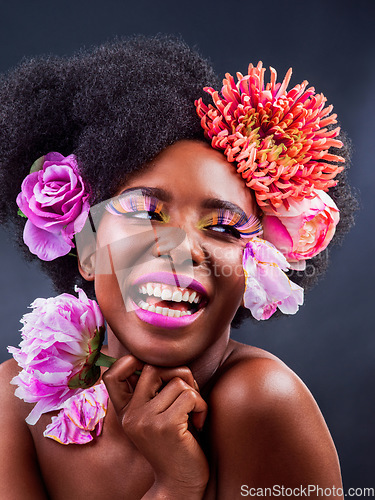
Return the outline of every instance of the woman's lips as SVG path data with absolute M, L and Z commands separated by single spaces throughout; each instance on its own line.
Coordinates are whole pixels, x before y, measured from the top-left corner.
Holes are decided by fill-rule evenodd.
M 162 315 L 162 314 L 142 309 L 133 302 L 134 306 L 134 311 L 138 318 L 145 322 L 158 327 L 167 329 L 171 329 L 178 328 L 189 325 L 195 321 L 201 314 L 204 310 L 204 307 L 198 310 L 196 313 L 179 317 L 171 317 Z
M 155 326 L 168 329 L 178 328 L 189 325 L 193 322 L 200 316 L 208 302 L 208 298 L 207 293 L 203 285 L 190 277 L 182 275 L 175 275 L 171 273 L 163 272 L 151 273 L 141 276 L 135 280 L 132 286 L 132 301 L 135 312 L 139 319 Z

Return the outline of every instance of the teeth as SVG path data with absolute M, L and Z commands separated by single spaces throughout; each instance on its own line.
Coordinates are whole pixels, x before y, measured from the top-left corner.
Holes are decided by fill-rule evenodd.
M 182 317 L 186 315 L 192 315 L 191 311 L 183 311 L 175 310 L 165 307 L 166 308 L 162 308 L 159 306 L 155 307 L 154 305 L 150 305 L 142 300 L 139 303 L 139 307 L 150 312 L 152 312 L 163 315 L 163 316 L 174 317 Z
M 162 290 L 161 296 L 162 300 L 171 300 L 172 298 L 172 291 L 170 289 L 166 288 Z M 188 293 L 187 291 L 186 293 Z
M 172 301 L 179 302 L 181 302 L 182 298 L 182 294 L 181 291 L 178 290 L 174 292 L 172 296 Z
M 201 301 L 201 296 L 195 291 L 191 291 L 190 289 L 182 288 L 182 289 L 174 286 L 163 284 L 150 282 L 150 283 L 140 285 L 138 289 L 139 293 L 145 295 L 159 297 L 163 300 L 167 301 L 182 302 L 180 301 L 187 302 L 197 304 Z

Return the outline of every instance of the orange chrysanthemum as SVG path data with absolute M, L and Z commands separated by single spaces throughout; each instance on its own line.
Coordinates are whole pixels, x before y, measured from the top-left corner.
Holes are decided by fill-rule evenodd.
M 308 82 L 304 81 L 285 93 L 292 73 L 290 67 L 282 83 L 276 83 L 276 71 L 271 67 L 271 81 L 264 86 L 264 77 L 265 69 L 260 61 L 257 66 L 249 65 L 248 75 L 237 74 L 238 81 L 236 85 L 233 77 L 227 73 L 220 93 L 209 86 L 203 89 L 212 96 L 214 104 L 207 107 L 200 98 L 195 104 L 206 136 L 214 148 L 223 150 L 229 162 L 236 162 L 236 168 L 245 180 L 247 186 L 254 190 L 259 206 L 271 205 L 275 209 L 283 203 L 288 208 L 288 197 L 298 201 L 308 197 L 314 197 L 313 191 L 317 189 L 326 191 L 337 183 L 333 178 L 344 168 L 335 163 L 346 161 L 341 157 L 328 152 L 331 147 L 342 148 L 342 142 L 336 139 L 340 131 L 339 127 L 329 130 L 325 127 L 337 123 L 335 114 L 330 114 L 333 108 L 332 104 L 325 107 L 326 99 L 323 94 L 316 94 L 313 87 L 306 89 Z

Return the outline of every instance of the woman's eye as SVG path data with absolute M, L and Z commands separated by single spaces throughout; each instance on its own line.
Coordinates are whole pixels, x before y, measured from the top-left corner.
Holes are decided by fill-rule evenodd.
M 160 213 L 155 212 L 151 211 L 139 211 L 135 212 L 131 212 L 126 215 L 137 219 L 152 220 L 159 221 L 163 221 L 163 218 Z
M 229 234 L 239 239 L 241 236 L 240 232 L 234 227 L 229 225 L 217 225 L 213 226 L 210 226 L 206 228 L 214 231 L 225 234 Z

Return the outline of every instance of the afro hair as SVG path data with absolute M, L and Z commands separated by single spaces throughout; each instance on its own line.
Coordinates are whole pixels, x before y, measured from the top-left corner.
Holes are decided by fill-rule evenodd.
M 207 105 L 210 98 L 202 89 L 206 86 L 218 87 L 220 82 L 208 61 L 178 38 L 163 35 L 152 37 L 136 36 L 126 39 L 119 39 L 87 51 L 81 51 L 71 57 L 44 56 L 23 61 L 20 65 L 0 78 L 0 222 L 13 228 L 13 233 L 28 260 L 35 259 L 23 242 L 22 237 L 24 219 L 18 216 L 15 201 L 23 180 L 36 159 L 51 151 L 57 151 L 65 156 L 74 153 L 77 158 L 81 176 L 91 189 L 90 203 L 93 205 L 112 197 L 131 174 L 140 170 L 165 148 L 182 139 L 206 140 L 193 102 L 201 97 Z M 93 283 L 83 280 L 78 271 L 77 263 L 68 255 L 51 262 L 40 262 L 43 269 L 51 278 L 57 292 L 72 292 L 75 284 L 84 289 L 91 298 L 95 296 Z M 329 192 L 341 211 L 341 218 L 334 238 L 337 242 L 352 224 L 356 201 L 346 181 L 345 172 L 338 175 L 339 184 Z M 311 287 L 328 266 L 328 250 L 309 261 L 305 272 L 294 272 L 293 280 L 305 288 Z M 236 328 L 251 313 L 240 306 L 231 325 Z M 345 147 L 340 153 L 348 158 L 349 148 Z

